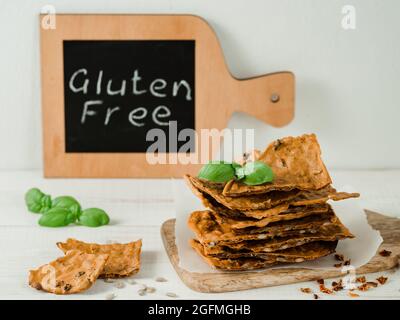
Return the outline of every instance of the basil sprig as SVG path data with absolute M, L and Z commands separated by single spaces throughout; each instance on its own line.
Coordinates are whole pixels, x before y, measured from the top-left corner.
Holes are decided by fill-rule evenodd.
M 108 215 L 103 209 L 93 208 L 82 210 L 80 203 L 74 197 L 68 196 L 61 196 L 51 200 L 50 195 L 46 195 L 37 188 L 31 188 L 25 195 L 25 202 L 29 211 L 36 213 L 43 213 L 38 222 L 39 225 L 47 227 L 62 227 L 73 223 L 90 227 L 97 227 L 108 224 L 110 220 Z
M 96 208 L 88 208 L 90 209 L 83 210 L 81 215 L 79 216 L 78 223 L 89 227 L 96 227 L 108 224 L 110 219 L 109 218 L 107 214 L 104 210 Z
M 198 175 L 199 178 L 219 183 L 224 183 L 233 179 L 242 181 L 245 185 L 258 185 L 273 181 L 274 175 L 272 169 L 268 165 L 261 161 L 249 162 L 242 166 L 236 163 L 229 163 L 222 161 L 210 161 L 209 163 L 203 166 Z
M 203 166 L 198 175 L 198 177 L 215 182 L 223 183 L 235 178 L 235 169 L 231 163 L 227 163 L 223 161 L 210 161 L 209 163 Z
M 73 213 L 67 209 L 59 207 L 50 208 L 47 212 L 42 215 L 38 222 L 40 226 L 51 227 L 61 227 L 66 226 L 76 221 L 76 217 L 74 213 Z
M 43 213 L 47 211 L 51 208 L 52 203 L 50 195 L 47 195 L 42 192 L 37 188 L 31 188 L 25 195 L 25 202 L 29 211 L 35 213 Z

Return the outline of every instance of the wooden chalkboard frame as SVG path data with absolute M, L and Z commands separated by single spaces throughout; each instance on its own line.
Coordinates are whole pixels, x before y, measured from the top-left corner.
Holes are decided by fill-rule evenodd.
M 90 178 L 111 177 L 115 178 L 134 177 L 150 178 L 163 177 L 180 177 L 185 173 L 196 173 L 200 165 L 166 164 L 151 165 L 147 162 L 145 153 L 65 153 L 65 146 L 63 52 L 62 48 L 63 40 L 124 40 L 128 39 L 145 40 L 196 40 L 195 55 L 195 130 L 203 128 L 215 128 L 220 130 L 226 127 L 229 118 L 233 112 L 245 112 L 273 126 L 280 127 L 290 122 L 294 115 L 294 75 L 290 72 L 279 72 L 243 80 L 235 79 L 228 71 L 217 37 L 205 20 L 193 15 L 140 15 L 56 14 L 56 29 L 40 28 L 41 44 L 42 106 L 44 157 L 44 176 L 49 177 L 85 177 Z M 271 98 L 278 95 L 279 99 Z M 40 21 L 45 16 L 41 15 Z

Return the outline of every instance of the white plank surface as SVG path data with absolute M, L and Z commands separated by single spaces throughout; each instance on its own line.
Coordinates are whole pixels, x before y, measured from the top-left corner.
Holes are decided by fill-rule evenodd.
M 184 299 L 311 299 L 310 295 L 299 292 L 299 287 L 309 287 L 317 290 L 317 283 L 306 283 L 221 294 L 204 294 L 195 292 L 184 286 L 175 273 L 164 251 L 160 236 L 160 226 L 162 222 L 174 216 L 174 207 L 171 184 L 171 180 L 97 179 L 43 179 L 40 171 L 0 171 L 0 278 L 0 299 L 104 299 L 107 294 L 113 293 L 117 295 L 116 299 L 169 299 L 165 292 L 173 292 Z M 75 237 L 82 240 L 100 242 L 112 241 L 125 242 L 143 238 L 142 271 L 134 277 L 138 283 L 156 287 L 156 293 L 142 297 L 138 295 L 139 285 L 126 284 L 125 288 L 117 289 L 114 285 L 99 281 L 89 290 L 82 294 L 70 296 L 56 296 L 37 291 L 27 285 L 28 270 L 52 260 L 61 254 L 54 244 L 58 241 L 62 241 L 69 237 Z M 53 195 L 71 194 L 77 197 L 84 207 L 101 207 L 108 211 L 112 219 L 111 225 L 95 229 L 78 226 L 73 226 L 55 229 L 39 227 L 37 221 L 39 216 L 28 212 L 25 207 L 23 197 L 26 190 L 34 185 Z M 333 171 L 332 175 L 337 189 L 348 185 L 360 191 L 366 208 L 390 215 L 400 217 L 400 171 Z M 400 271 L 380 273 L 376 275 L 367 275 L 372 280 L 382 274 L 390 277 L 387 284 L 361 294 L 361 298 L 387 299 L 400 298 Z M 348 299 L 347 293 L 342 292 L 331 296 L 321 294 L 321 299 Z M 167 278 L 169 282 L 157 283 L 154 279 L 159 276 Z

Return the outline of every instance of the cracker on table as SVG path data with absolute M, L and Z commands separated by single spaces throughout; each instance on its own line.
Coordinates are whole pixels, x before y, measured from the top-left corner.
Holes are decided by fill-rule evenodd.
M 73 250 L 66 252 L 65 256 L 59 258 L 47 264 L 42 266 L 35 270 L 31 270 L 29 276 L 29 285 L 37 289 L 56 294 L 71 294 L 81 292 L 90 288 L 102 272 L 108 258 L 108 254 L 93 254 L 87 253 L 77 250 Z
M 100 276 L 102 278 L 106 278 L 127 277 L 137 273 L 140 268 L 140 257 L 142 242 L 141 240 L 124 244 L 115 243 L 113 244 L 107 244 L 85 243 L 85 242 L 70 238 L 65 243 L 61 242 L 57 242 L 57 246 L 64 252 L 71 250 L 79 250 L 83 252 L 94 254 L 107 254 L 109 257 Z
M 321 150 L 315 134 L 306 134 L 296 137 L 286 137 L 272 142 L 263 153 L 259 156 L 258 161 L 262 161 L 269 165 L 274 173 L 274 181 L 260 185 L 252 186 L 245 185 L 239 181 L 232 180 L 225 185 L 223 192 L 224 196 L 243 196 L 243 195 L 268 193 L 275 190 L 287 191 L 295 189 L 308 190 L 315 190 L 320 189 L 332 183 L 330 176 L 321 158 Z

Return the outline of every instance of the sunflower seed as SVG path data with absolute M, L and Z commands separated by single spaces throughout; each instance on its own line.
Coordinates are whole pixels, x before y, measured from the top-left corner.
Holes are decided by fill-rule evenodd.
M 112 300 L 117 296 L 113 293 L 111 293 L 105 296 L 106 301 L 107 300 Z
M 166 278 L 162 277 L 158 277 L 154 280 L 157 282 L 167 282 L 168 280 Z
M 138 293 L 141 297 L 142 296 L 146 295 L 146 289 L 140 289 L 139 291 L 138 289 Z
M 106 278 L 102 280 L 106 283 L 114 283 L 115 281 L 115 280 L 108 278 Z
M 145 291 L 147 292 L 145 293 L 153 293 L 157 290 L 153 287 L 146 287 Z
M 125 287 L 125 283 L 124 283 L 120 281 L 118 282 L 116 282 L 114 286 L 119 289 L 121 289 Z
M 178 295 L 172 292 L 168 292 L 167 291 L 166 296 L 173 298 L 177 298 L 178 296 Z

